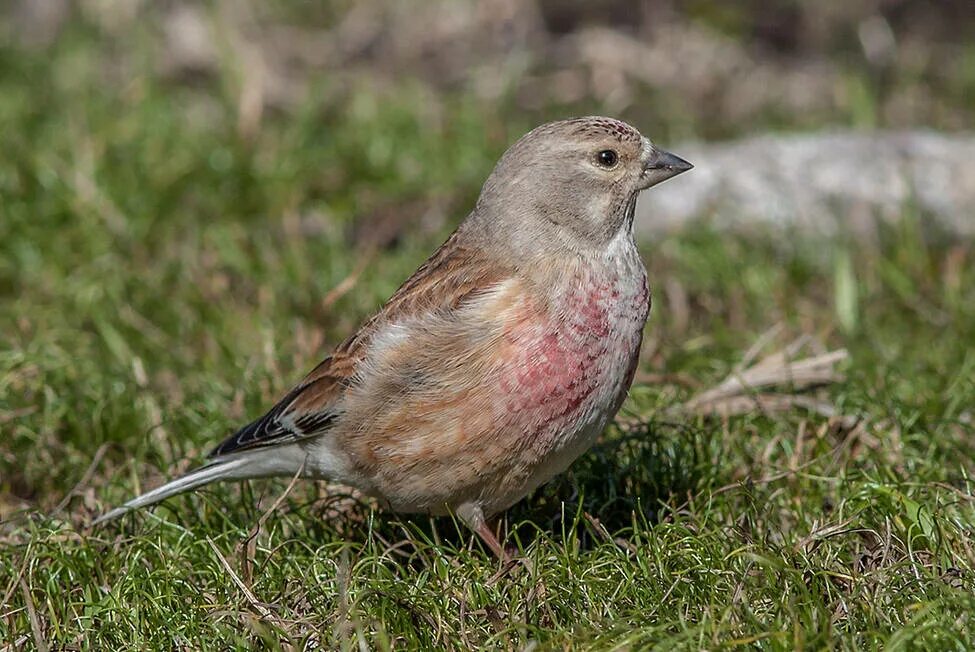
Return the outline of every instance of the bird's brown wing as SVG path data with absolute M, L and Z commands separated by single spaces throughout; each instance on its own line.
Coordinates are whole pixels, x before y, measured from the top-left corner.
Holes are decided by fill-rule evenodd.
M 211 457 L 314 438 L 328 431 L 339 416 L 338 402 L 347 388 L 353 383 L 357 366 L 367 352 L 370 340 L 380 326 L 431 313 L 450 314 L 510 277 L 510 270 L 486 260 L 480 248 L 464 246 L 456 231 L 392 296 L 381 310 L 315 368 L 265 415 L 245 426 L 222 442 L 210 453 Z

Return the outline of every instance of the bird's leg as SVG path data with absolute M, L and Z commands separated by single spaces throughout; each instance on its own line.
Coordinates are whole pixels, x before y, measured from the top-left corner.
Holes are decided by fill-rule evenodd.
M 502 562 L 506 563 L 511 561 L 511 556 L 506 548 L 500 544 L 493 530 L 486 522 L 482 522 L 480 526 L 475 531 Z
M 498 540 L 496 534 L 488 524 L 480 506 L 474 503 L 465 503 L 457 508 L 456 513 L 484 542 L 500 560 L 506 564 L 512 560 L 511 556 Z

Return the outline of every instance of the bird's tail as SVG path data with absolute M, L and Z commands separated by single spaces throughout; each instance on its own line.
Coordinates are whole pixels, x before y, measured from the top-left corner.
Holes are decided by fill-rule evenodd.
M 218 459 L 209 464 L 190 472 L 155 489 L 134 498 L 117 508 L 113 509 L 94 520 L 90 526 L 96 526 L 117 518 L 133 510 L 154 504 L 177 494 L 192 490 L 218 480 L 237 479 L 252 477 L 256 475 L 250 467 L 254 461 L 249 455 L 230 458 Z

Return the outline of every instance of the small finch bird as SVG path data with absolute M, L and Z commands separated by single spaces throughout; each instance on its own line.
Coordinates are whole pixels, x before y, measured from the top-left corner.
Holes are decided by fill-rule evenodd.
M 634 376 L 650 302 L 648 281 L 631 232 L 638 193 L 691 168 L 691 164 L 658 148 L 627 123 L 604 117 L 587 117 L 547 123 L 529 132 L 506 151 L 487 180 L 472 212 L 446 242 L 397 290 L 380 311 L 315 368 L 263 416 L 239 430 L 214 449 L 207 464 L 101 516 L 96 524 L 214 481 L 297 475 L 352 485 L 398 512 L 457 515 L 502 559 L 507 555 L 486 522 L 562 471 L 587 450 L 621 406 Z

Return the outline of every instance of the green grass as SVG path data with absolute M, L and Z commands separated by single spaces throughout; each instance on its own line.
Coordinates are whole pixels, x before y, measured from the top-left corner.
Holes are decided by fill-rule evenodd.
M 237 133 L 234 94 L 223 87 L 192 89 L 143 74 L 103 83 L 99 48 L 85 31 L 72 32 L 50 52 L 0 51 L 0 410 L 0 646 L 61 649 L 361 648 L 394 649 L 564 647 L 578 649 L 822 648 L 967 649 L 975 644 L 970 615 L 975 607 L 975 492 L 970 477 L 975 446 L 975 248 L 923 230 L 917 218 L 882 233 L 876 246 L 720 235 L 705 227 L 643 245 L 655 293 L 641 372 L 709 384 L 724 378 L 763 331 L 781 323 L 784 339 L 802 334 L 850 351 L 846 381 L 828 390 L 845 421 L 807 414 L 678 420 L 663 414 L 692 390 L 666 382 L 637 385 L 624 409 L 628 426 L 611 428 L 592 452 L 508 514 L 511 537 L 531 563 L 504 576 L 482 546 L 451 519 L 410 519 L 378 511 L 335 488 L 299 482 L 274 512 L 286 480 L 215 486 L 93 532 L 83 527 L 95 514 L 191 465 L 232 428 L 257 415 L 382 302 L 460 220 L 504 145 L 540 118 L 506 109 L 500 114 L 456 96 L 431 98 L 408 80 L 380 92 L 356 87 L 334 96 L 324 83 L 294 115 L 270 115 L 253 138 Z M 357 280 L 344 295 L 331 292 L 351 276 Z

